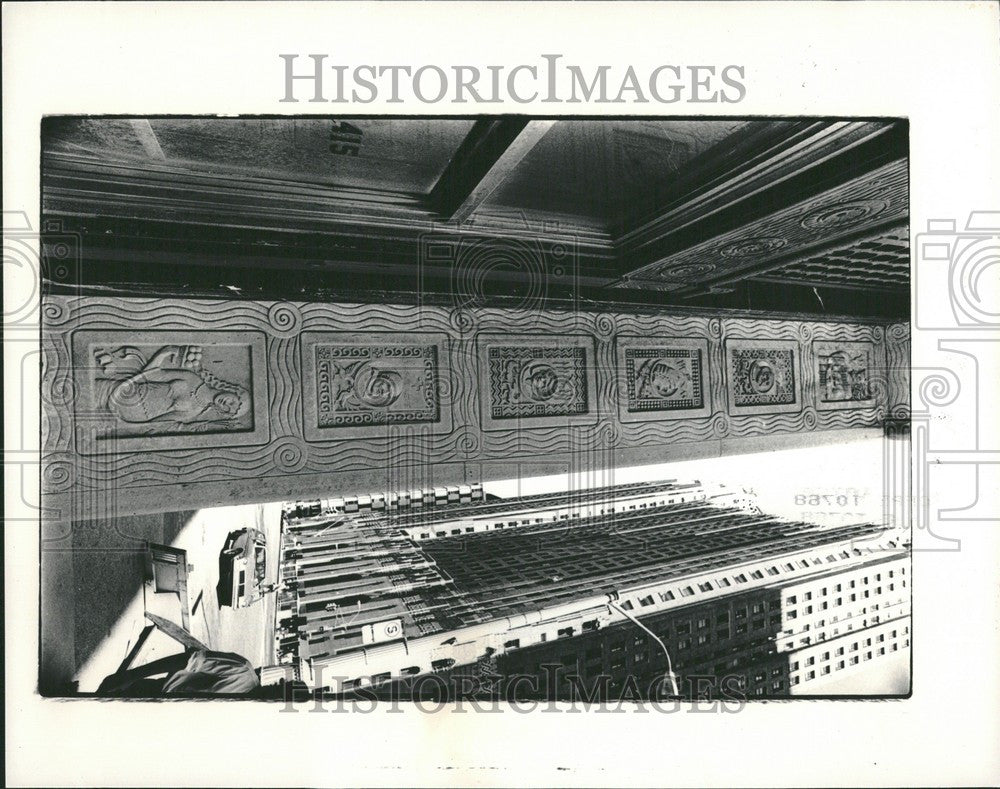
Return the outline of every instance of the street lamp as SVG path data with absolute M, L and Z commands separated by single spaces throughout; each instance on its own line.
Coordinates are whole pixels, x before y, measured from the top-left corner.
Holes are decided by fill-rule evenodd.
M 672 660 L 666 645 L 661 638 L 644 625 L 635 617 L 618 604 L 619 592 L 611 592 L 609 596 L 608 604 L 610 608 L 620 613 L 645 632 L 655 641 L 660 645 L 666 657 L 667 663 L 667 670 L 666 675 L 671 685 L 672 694 L 675 696 L 680 696 L 677 680 L 672 667 Z

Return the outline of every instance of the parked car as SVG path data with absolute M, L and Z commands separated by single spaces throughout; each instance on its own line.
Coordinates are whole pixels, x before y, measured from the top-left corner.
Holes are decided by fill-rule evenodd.
M 258 530 L 250 528 L 243 528 L 229 533 L 219 557 L 219 581 L 217 587 L 218 605 L 236 608 L 248 605 L 259 596 L 259 590 L 265 579 L 266 565 L 266 536 Z

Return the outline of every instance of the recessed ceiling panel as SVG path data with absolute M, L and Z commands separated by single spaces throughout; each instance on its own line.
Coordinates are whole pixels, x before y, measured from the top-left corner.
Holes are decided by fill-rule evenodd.
M 621 225 L 626 218 L 649 213 L 671 195 L 669 186 L 678 172 L 701 153 L 727 137 L 747 122 L 722 119 L 718 120 L 611 120 L 559 121 L 533 149 L 517 168 L 483 206 L 482 212 L 508 212 L 513 209 L 576 217 L 612 229 Z
M 307 183 L 316 183 L 371 190 L 384 190 L 422 194 L 428 192 L 471 127 L 473 120 L 401 119 L 364 119 L 344 120 L 328 118 L 289 119 L 163 118 L 135 121 L 116 119 L 60 118 L 47 127 L 46 150 L 89 154 L 112 160 L 146 160 L 162 157 L 161 161 L 209 173 L 239 173 Z

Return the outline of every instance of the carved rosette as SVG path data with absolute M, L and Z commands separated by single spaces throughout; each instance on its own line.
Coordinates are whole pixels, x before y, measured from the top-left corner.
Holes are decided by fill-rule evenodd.
M 280 472 L 286 474 L 296 473 L 306 466 L 308 450 L 302 439 L 292 436 L 286 436 L 276 440 L 271 456 L 274 467 Z
M 301 330 L 302 322 L 302 316 L 298 307 L 290 303 L 280 302 L 272 305 L 268 311 L 268 322 L 273 332 L 282 337 L 293 337 Z

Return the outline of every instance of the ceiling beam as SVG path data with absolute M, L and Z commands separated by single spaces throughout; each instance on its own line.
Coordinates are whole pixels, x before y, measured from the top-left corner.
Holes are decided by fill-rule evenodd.
M 165 160 L 166 156 L 148 119 L 131 119 L 130 122 L 136 135 L 147 155 L 151 159 L 161 161 Z
M 551 128 L 555 121 L 534 121 L 522 118 L 478 119 L 457 150 L 430 193 L 430 202 L 447 221 L 460 224 L 466 221 L 504 181 L 521 161 Z
M 675 204 L 665 206 L 657 217 L 616 239 L 622 274 L 640 279 L 642 269 L 653 269 L 678 254 L 765 217 L 780 208 L 802 202 L 908 155 L 908 130 L 905 123 L 888 124 L 876 122 L 779 122 L 762 130 L 752 129 L 705 155 L 681 177 L 676 186 L 681 197 Z

